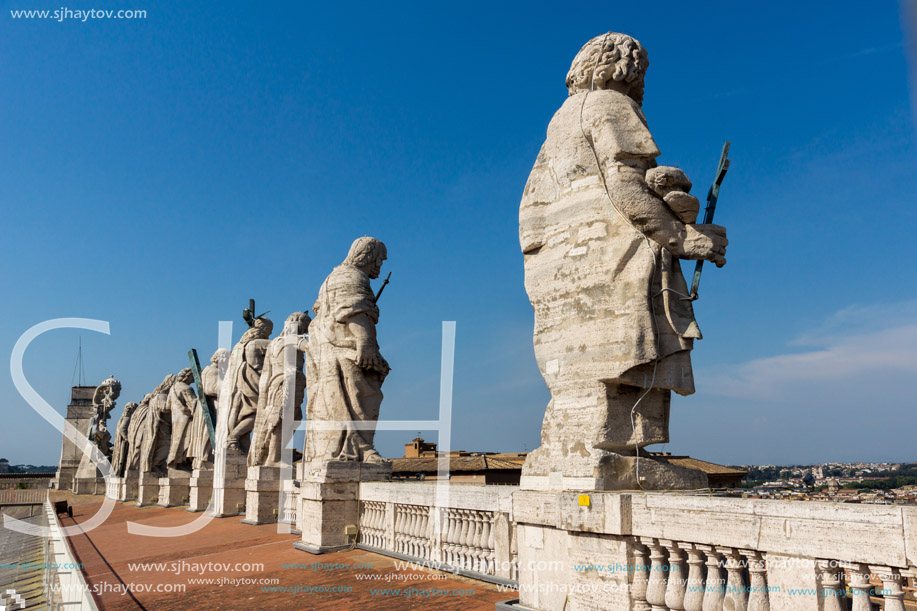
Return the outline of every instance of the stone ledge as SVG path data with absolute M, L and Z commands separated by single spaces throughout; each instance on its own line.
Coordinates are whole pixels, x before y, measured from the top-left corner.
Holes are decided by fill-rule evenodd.
M 517 523 L 545 526 L 562 530 L 615 535 L 633 535 L 755 550 L 803 557 L 822 558 L 904 567 L 917 565 L 917 508 L 901 506 L 856 506 L 817 502 L 799 502 L 711 497 L 654 493 L 577 492 L 541 492 L 524 490 L 513 494 L 514 519 Z M 589 506 L 580 505 L 579 496 L 588 496 Z

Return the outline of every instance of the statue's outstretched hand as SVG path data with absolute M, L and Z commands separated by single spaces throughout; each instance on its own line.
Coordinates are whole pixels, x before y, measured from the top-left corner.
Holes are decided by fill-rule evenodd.
M 686 229 L 686 235 L 684 243 L 684 254 L 682 258 L 706 260 L 710 261 L 721 267 L 726 264 L 725 254 L 728 243 L 726 236 L 726 228 L 715 224 L 687 224 Z

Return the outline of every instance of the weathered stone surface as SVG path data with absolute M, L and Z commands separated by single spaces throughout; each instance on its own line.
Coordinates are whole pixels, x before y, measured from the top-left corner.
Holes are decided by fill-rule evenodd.
M 156 505 L 159 501 L 160 483 L 161 473 L 145 472 L 140 472 L 138 482 L 138 487 L 137 506 Z
M 128 469 L 138 469 L 143 473 L 155 472 L 161 474 L 167 473 L 167 460 L 171 442 L 171 415 L 168 410 L 168 394 L 176 380 L 175 374 L 169 374 L 151 394 L 144 397 L 134 414 L 128 432 L 131 451 L 131 457 L 128 462 Z
M 297 548 L 312 553 L 319 554 L 348 546 L 353 543 L 353 535 L 346 534 L 346 527 L 359 525 L 360 483 L 391 479 L 391 464 L 375 464 L 352 461 L 325 461 L 319 460 L 313 461 L 311 469 L 307 469 L 299 488 L 298 525 L 302 533 L 302 541 L 296 544 Z
M 128 402 L 125 406 L 124 410 L 118 421 L 116 430 L 111 463 L 112 465 L 112 473 L 116 476 L 123 477 L 126 470 L 130 447 L 129 442 L 128 432 L 130 421 L 134 412 L 139 404 L 135 402 Z
M 169 507 L 187 505 L 190 499 L 190 481 L 191 473 L 181 470 L 169 469 L 169 475 L 159 479 L 159 493 L 158 504 L 164 507 Z
M 260 317 L 253 321 L 252 327 L 247 330 L 232 351 L 227 375 L 220 390 L 221 398 L 225 397 L 227 408 L 225 414 L 218 412 L 218 430 L 225 430 L 226 447 L 232 451 L 247 453 L 251 441 L 249 435 L 254 425 L 258 403 L 260 380 L 265 354 L 269 343 L 268 338 L 273 328 L 273 323 L 268 319 Z M 220 434 L 216 442 L 220 443 Z
M 198 401 L 195 393 L 190 385 L 193 381 L 193 375 L 190 368 L 186 368 L 177 374 L 176 379 L 169 392 L 167 409 L 171 415 L 171 439 L 167 463 L 169 469 L 183 469 L 190 473 L 192 466 L 191 446 L 192 442 L 192 424 Z
M 71 427 L 85 436 L 88 432 L 90 420 L 94 413 L 92 406 L 92 398 L 97 387 L 81 386 L 73 386 L 71 390 L 71 399 L 66 410 L 65 427 Z M 61 456 L 57 473 L 53 482 L 53 487 L 60 490 L 67 490 L 72 488 L 74 477 L 83 457 L 83 453 L 73 442 L 70 438 L 62 435 Z
M 111 375 L 97 387 L 93 393 L 92 400 L 92 412 L 86 436 L 98 452 L 100 457 L 111 458 L 112 454 L 111 434 L 108 430 L 107 423 L 111 411 L 116 407 L 116 401 L 121 391 L 121 383 Z M 77 493 L 105 493 L 105 485 L 103 479 L 102 490 L 98 489 L 97 480 L 103 476 L 89 454 L 83 453 L 79 466 L 75 475 L 73 490 Z
M 213 515 L 217 517 L 235 516 L 244 513 L 244 508 L 246 501 L 245 481 L 247 477 L 247 460 L 245 455 L 237 452 L 230 452 L 225 455 L 225 462 L 216 464 L 216 468 L 214 472 L 212 495 Z
M 251 524 L 261 524 L 277 522 L 279 514 L 279 499 L 282 482 L 280 478 L 281 470 L 280 466 L 255 466 L 248 468 L 247 478 L 245 482 L 246 496 L 246 509 L 244 522 Z
M 639 447 L 669 441 L 668 427 L 671 390 L 687 395 L 695 392 L 689 352 L 700 335 L 687 294 L 678 259 L 705 259 L 725 264 L 725 230 L 719 227 L 686 223 L 662 197 L 670 197 L 686 219 L 690 217 L 689 181 L 671 173 L 660 173 L 661 189 L 673 188 L 661 195 L 648 186 L 645 177 L 659 153 L 642 113 L 643 77 L 648 64 L 643 46 L 628 36 L 610 33 L 589 41 L 576 57 L 566 80 L 571 95 L 555 115 L 527 184 L 520 208 L 520 241 L 525 261 L 525 286 L 535 312 L 534 344 L 537 363 L 552 395 L 544 420 L 541 446 L 528 456 L 523 472 L 523 486 L 540 489 L 591 489 L 690 488 L 706 486 L 704 474 L 692 474 L 661 461 L 641 460 L 647 479 L 641 482 L 631 469 L 637 464 L 617 457 L 635 455 Z
M 128 471 L 120 478 L 120 488 L 119 495 L 117 500 L 122 501 L 136 500 L 138 498 L 139 490 L 139 474 L 135 471 Z
M 265 352 L 269 343 L 268 338 L 273 328 L 273 322 L 263 317 L 253 318 L 249 328 L 232 350 L 227 371 L 219 391 L 219 405 L 217 412 L 216 447 L 214 451 L 213 514 L 218 517 L 237 515 L 243 513 L 246 500 L 245 481 L 247 477 L 247 459 L 246 452 L 250 443 L 249 433 L 254 424 L 256 414 L 261 373 Z
M 198 512 L 207 510 L 212 495 L 214 474 L 212 468 L 205 469 L 194 469 L 189 484 L 190 490 L 188 511 Z
M 261 466 L 278 467 L 281 463 L 281 453 L 294 432 L 294 424 L 302 419 L 301 405 L 305 394 L 306 378 L 303 370 L 304 356 L 300 348 L 311 320 L 307 313 L 295 312 L 288 317 L 282 333 L 269 343 L 261 375 L 257 411 L 248 460 L 249 467 Z
M 217 428 L 219 420 L 218 412 L 219 404 L 220 379 L 226 375 L 229 366 L 230 350 L 221 347 L 211 356 L 211 363 L 201 371 L 201 379 L 203 390 L 213 411 L 211 415 L 215 433 Z M 213 449 L 209 431 L 204 418 L 198 416 L 201 405 L 199 401 L 196 414 L 192 421 L 192 439 L 189 454 L 192 458 L 194 469 L 213 470 Z
M 306 459 L 314 461 L 363 461 L 369 463 L 383 463 L 382 459 L 373 446 L 374 429 L 360 430 L 342 424 L 342 430 L 328 430 L 310 425 L 346 421 L 376 422 L 383 397 L 381 387 L 390 367 L 380 353 L 376 335 L 379 311 L 369 279 L 377 278 L 387 254 L 384 244 L 375 238 L 363 237 L 354 242 L 344 262 L 333 270 L 321 285 L 318 298 L 313 307 L 316 317 L 309 328 L 310 336 L 305 348 L 309 423 L 305 451 Z

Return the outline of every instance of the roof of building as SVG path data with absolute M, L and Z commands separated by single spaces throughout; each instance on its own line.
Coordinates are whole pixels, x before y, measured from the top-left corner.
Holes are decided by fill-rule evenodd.
M 448 462 L 450 472 L 462 472 L 508 470 L 521 470 L 524 457 L 520 456 L 512 456 L 510 461 L 505 458 L 484 455 L 460 457 L 449 457 Z M 700 470 L 709 475 L 730 476 L 744 476 L 749 473 L 743 470 L 725 466 L 685 456 L 660 455 L 655 455 L 664 458 L 673 465 Z M 435 472 L 439 470 L 438 457 L 428 456 L 412 458 L 392 458 L 393 473 L 410 473 Z
M 664 458 L 671 464 L 677 466 L 700 470 L 708 475 L 719 475 L 724 476 L 728 475 L 743 476 L 747 475 L 748 471 L 725 466 L 685 456 L 654 455 Z
M 518 471 L 523 466 L 519 463 L 483 455 L 482 456 L 452 457 L 447 458 L 448 470 L 452 472 L 494 471 L 503 470 L 511 470 Z M 409 473 L 436 472 L 439 468 L 439 459 L 435 457 L 419 457 L 417 458 L 393 458 L 392 463 L 393 473 Z

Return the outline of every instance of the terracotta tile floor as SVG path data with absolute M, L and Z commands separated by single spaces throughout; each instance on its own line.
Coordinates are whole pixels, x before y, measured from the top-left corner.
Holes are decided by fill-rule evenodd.
M 77 560 L 83 563 L 87 582 L 101 593 L 95 596 L 101 610 L 229 610 L 294 609 L 298 610 L 379 609 L 494 610 L 494 602 L 515 598 L 515 592 L 499 592 L 495 586 L 464 578 L 426 570 L 397 570 L 391 558 L 357 550 L 314 556 L 291 547 L 300 537 L 276 533 L 276 525 L 253 526 L 241 524 L 238 518 L 215 519 L 195 534 L 172 538 L 147 537 L 127 534 L 126 522 L 131 521 L 154 526 L 176 526 L 190 522 L 198 516 L 179 508 L 137 507 L 132 503 L 117 503 L 113 512 L 101 527 L 69 539 Z M 264 591 L 261 584 L 191 583 L 190 579 L 278 579 L 277 586 L 290 588 L 333 587 L 352 588 L 349 592 Z M 62 515 L 62 525 L 67 526 L 87 521 L 102 504 L 101 496 L 69 496 L 74 512 L 73 520 Z M 284 563 L 320 563 L 370 564 L 371 568 L 308 569 L 283 567 Z M 221 570 L 210 565 L 202 574 L 200 566 L 207 563 L 235 565 L 239 563 L 263 564 L 263 569 Z M 371 590 L 398 589 L 403 592 L 412 587 L 416 590 L 412 596 L 373 594 Z M 445 596 L 430 592 L 432 588 L 440 590 L 470 590 L 474 593 Z M 168 563 L 164 566 L 143 570 L 128 563 Z M 139 590 L 150 586 L 173 589 L 173 592 Z M 357 575 L 381 577 L 372 581 L 357 579 Z M 121 594 L 124 585 L 134 586 L 132 593 Z M 185 586 L 185 592 L 174 592 L 177 585 Z

